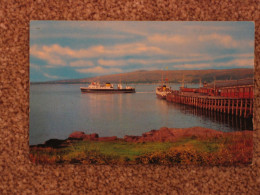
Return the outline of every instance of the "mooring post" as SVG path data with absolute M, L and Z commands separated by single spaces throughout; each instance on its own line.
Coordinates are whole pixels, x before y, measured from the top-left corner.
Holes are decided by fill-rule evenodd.
M 249 100 L 245 99 L 245 103 L 244 114 L 245 119 L 247 115 L 247 107 L 248 101 Z
M 228 99 L 228 115 L 230 112 L 230 99 Z
M 253 99 L 250 99 L 250 115 L 254 114 L 252 112 L 253 103 Z
M 235 99 L 232 99 L 232 116 L 234 113 L 234 109 Z
M 222 100 L 224 101 L 224 113 L 226 113 L 226 99 Z
M 243 106 L 243 99 L 241 99 L 240 102 L 241 103 L 240 106 L 240 118 L 242 116 Z
M 239 99 L 237 99 L 236 104 L 237 102 L 236 107 L 236 117 L 238 114 L 238 109 L 239 103 Z

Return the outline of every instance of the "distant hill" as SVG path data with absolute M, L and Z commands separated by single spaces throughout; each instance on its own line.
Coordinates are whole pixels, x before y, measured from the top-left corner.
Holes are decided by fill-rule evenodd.
M 220 80 L 234 80 L 248 78 L 253 78 L 253 69 L 242 68 L 240 69 L 227 69 L 217 70 L 215 69 L 203 70 L 155 70 L 149 71 L 143 70 L 125 73 L 116 74 L 87 78 L 78 79 L 64 80 L 45 82 L 43 83 L 63 84 L 67 84 L 88 83 L 93 81 L 106 82 L 116 83 L 122 81 L 120 82 L 126 83 L 124 82 L 131 83 L 157 83 L 161 81 L 163 75 L 164 79 L 167 78 L 169 82 L 176 83 L 180 83 L 184 79 L 185 83 L 199 83 L 201 78 L 202 82 L 206 81 L 207 82 L 211 82 L 215 80 L 213 79 Z

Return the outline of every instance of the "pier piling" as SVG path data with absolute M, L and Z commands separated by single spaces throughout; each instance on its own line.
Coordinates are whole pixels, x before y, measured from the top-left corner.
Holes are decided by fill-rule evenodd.
M 178 93 L 174 94 L 168 94 L 166 101 L 188 105 L 196 108 L 200 108 L 210 112 L 213 111 L 228 114 L 234 115 L 246 118 L 252 116 L 253 114 L 253 99 L 243 98 L 232 98 L 217 96 L 199 96 L 198 94 L 192 95 L 194 94 L 184 94 Z

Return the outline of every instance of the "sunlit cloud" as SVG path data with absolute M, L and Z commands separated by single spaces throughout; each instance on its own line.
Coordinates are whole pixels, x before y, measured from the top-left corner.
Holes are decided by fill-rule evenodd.
M 93 46 L 89 48 L 79 49 L 73 49 L 69 47 L 63 47 L 57 44 L 40 46 L 36 45 L 33 45 L 31 51 L 31 55 L 38 58 L 45 60 L 53 64 L 60 64 L 62 65 L 66 63 L 62 60 L 62 57 L 73 58 L 85 58 L 108 57 L 122 57 L 128 55 L 145 55 L 149 56 L 162 54 L 166 52 L 160 48 L 153 46 L 148 46 L 144 44 L 140 43 L 130 43 L 128 44 L 119 44 L 112 46 L 107 46 L 99 45 Z
M 189 37 L 185 36 L 187 37 L 180 35 L 161 35 L 157 34 L 155 35 L 150 36 L 149 35 L 148 40 L 151 42 L 167 44 L 185 44 L 189 43 L 190 40 Z
M 215 34 L 203 35 L 199 36 L 198 39 L 198 40 L 202 42 L 214 43 L 214 44 L 222 46 L 226 48 L 235 48 L 239 46 L 239 43 L 235 40 L 229 35 L 219 35 L 221 34 L 213 33 Z
M 52 53 L 52 49 L 46 46 L 41 47 L 41 48 L 36 45 L 34 45 L 30 47 L 30 55 L 31 55 L 42 60 L 44 60 L 51 64 L 63 66 L 67 65 L 66 64 L 66 62 L 58 55 L 56 55 L 53 51 Z M 56 45 L 52 46 L 57 49 L 58 48 L 60 48 Z
M 107 60 L 99 59 L 98 62 L 100 65 L 105 66 L 124 66 L 128 64 L 127 61 L 128 60 Z
M 122 70 L 117 68 L 104 68 L 100 66 L 95 66 L 97 67 L 82 69 L 76 69 L 77 72 L 82 73 L 88 73 L 103 74 L 118 73 L 122 72 Z

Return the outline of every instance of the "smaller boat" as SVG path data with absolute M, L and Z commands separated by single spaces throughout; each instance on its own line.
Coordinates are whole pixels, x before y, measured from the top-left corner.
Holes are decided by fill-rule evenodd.
M 168 94 L 172 92 L 171 87 L 169 87 L 164 84 L 156 88 L 156 93 L 157 97 L 161 98 L 162 99 L 166 99 L 167 94 Z
M 123 86 L 121 84 L 121 83 L 117 85 L 117 88 L 114 88 L 114 85 L 108 82 L 105 84 L 100 84 L 97 82 L 93 82 L 87 87 L 80 87 L 82 93 L 135 93 L 135 88 L 134 88 L 130 86 L 126 86 L 124 89 Z

